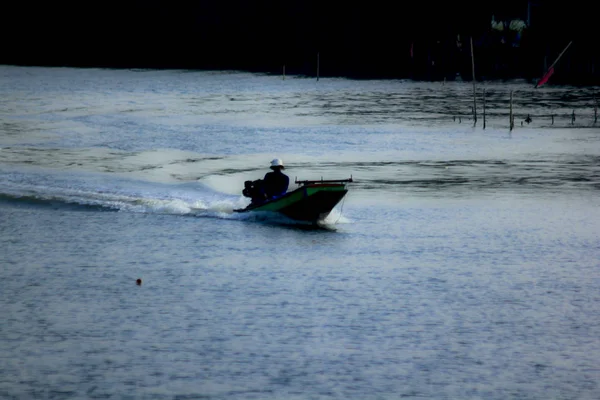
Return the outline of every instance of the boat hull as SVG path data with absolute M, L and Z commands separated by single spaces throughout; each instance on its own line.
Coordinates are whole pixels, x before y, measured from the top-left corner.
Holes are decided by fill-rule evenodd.
M 347 193 L 346 185 L 342 184 L 326 184 L 311 184 L 303 186 L 276 199 L 259 204 L 252 204 L 243 209 L 236 209 L 235 212 L 274 212 L 279 213 L 293 220 L 308 222 L 318 222 L 324 220 Z

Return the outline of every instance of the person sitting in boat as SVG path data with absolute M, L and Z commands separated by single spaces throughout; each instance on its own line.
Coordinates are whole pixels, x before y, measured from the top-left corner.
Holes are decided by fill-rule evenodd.
M 286 193 L 289 185 L 289 177 L 282 172 L 283 169 L 285 169 L 284 165 L 281 159 L 273 159 L 270 168 L 272 171 L 265 174 L 263 181 L 263 189 L 266 199 L 270 199 L 281 196 Z

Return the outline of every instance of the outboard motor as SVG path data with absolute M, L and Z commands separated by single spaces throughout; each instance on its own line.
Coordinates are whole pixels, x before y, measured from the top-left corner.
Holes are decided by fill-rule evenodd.
M 253 181 L 245 181 L 244 184 L 243 195 L 252 199 L 252 203 L 264 201 L 265 197 L 264 198 L 263 181 L 260 179 Z

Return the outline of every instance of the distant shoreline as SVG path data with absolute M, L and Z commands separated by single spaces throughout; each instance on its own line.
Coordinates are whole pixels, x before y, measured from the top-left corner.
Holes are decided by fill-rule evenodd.
M 416 2 L 406 6 L 372 3 L 355 6 L 348 3 L 305 1 L 271 2 L 252 2 L 234 0 L 227 2 L 196 2 L 183 5 L 176 2 L 128 2 L 116 4 L 94 3 L 93 13 L 84 7 L 60 3 L 42 3 L 33 7 L 27 2 L 14 4 L 13 17 L 26 14 L 27 18 L 7 18 L 0 31 L 7 40 L 0 58 L 0 65 L 45 66 L 211 70 L 232 70 L 278 74 L 359 79 L 411 79 L 419 81 L 472 80 L 471 39 L 477 80 L 525 79 L 533 82 L 539 80 L 568 43 L 573 43 L 555 67 L 550 83 L 592 86 L 600 85 L 600 51 L 594 30 L 597 16 L 592 3 L 573 0 L 567 3 L 523 0 L 480 2 Z
M 166 70 L 209 71 L 232 72 L 242 72 L 264 74 L 282 77 L 282 73 L 266 69 L 230 68 L 193 67 L 182 65 L 158 66 L 154 64 L 144 65 L 137 64 L 125 65 L 121 63 L 109 64 L 103 63 L 96 65 L 92 64 L 76 63 L 63 64 L 59 63 L 5 63 L 0 65 L 19 67 L 63 68 L 100 69 L 131 70 Z M 378 74 L 374 72 L 367 74 L 336 74 L 331 72 L 327 74 L 320 74 L 320 78 L 340 78 L 354 80 L 379 80 L 383 79 L 396 80 L 405 80 L 417 82 L 449 82 L 458 81 L 471 82 L 473 77 L 468 73 L 457 73 L 453 76 L 437 76 L 427 77 L 424 72 L 416 76 L 406 76 L 386 74 Z M 532 76 L 524 76 L 520 74 L 501 74 L 488 76 L 476 75 L 476 82 L 507 82 L 521 80 L 534 85 L 542 75 L 536 77 Z M 554 77 L 549 84 L 579 87 L 591 87 L 600 86 L 600 77 L 568 79 L 570 77 Z M 303 78 L 316 79 L 316 74 L 305 71 L 290 71 L 285 72 L 285 78 L 299 77 Z

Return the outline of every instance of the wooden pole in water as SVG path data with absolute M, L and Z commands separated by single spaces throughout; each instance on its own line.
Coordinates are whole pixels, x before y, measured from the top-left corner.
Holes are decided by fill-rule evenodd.
M 483 92 L 483 128 L 485 131 L 486 125 L 486 90 L 484 87 Z
M 513 110 L 513 92 L 511 89 L 510 93 L 509 112 L 509 123 L 510 131 L 512 131 L 514 127 Z
M 473 90 L 473 113 L 474 125 L 475 125 L 477 121 L 476 104 L 476 90 L 475 71 L 474 56 L 473 39 L 471 35 L 470 42 L 471 50 L 472 68 Z
M 317 53 L 317 81 L 319 80 L 320 70 L 319 72 L 320 66 L 320 53 Z

